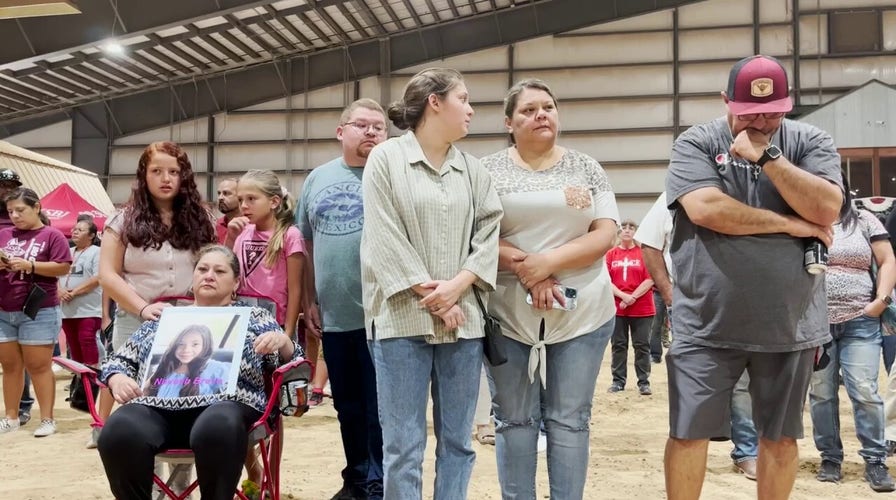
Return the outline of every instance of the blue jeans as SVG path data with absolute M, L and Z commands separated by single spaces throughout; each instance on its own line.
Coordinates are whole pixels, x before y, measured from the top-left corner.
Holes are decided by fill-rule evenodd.
M 596 381 L 604 353 L 615 328 L 613 318 L 595 331 L 563 342 L 546 346 L 546 386 L 542 387 L 537 373 L 534 382 L 529 382 L 528 365 L 531 346 L 507 338 L 507 363 L 496 367 L 487 366 L 493 395 L 493 404 L 496 426 L 496 451 L 499 478 L 503 500 L 532 500 L 536 498 L 535 483 L 537 460 L 537 445 L 540 423 L 544 422 L 547 439 L 547 464 L 550 488 L 550 497 L 554 500 L 582 500 L 589 458 L 589 425 Z
M 809 396 L 815 443 L 822 459 L 842 464 L 844 453 L 840 437 L 839 404 L 838 390 L 841 371 L 844 384 L 853 407 L 856 433 L 861 445 L 859 454 L 868 463 L 883 463 L 886 459 L 886 450 L 884 434 L 884 404 L 878 392 L 878 381 L 882 338 L 879 318 L 863 316 L 842 323 L 829 325 L 834 340 L 828 351 L 830 362 L 824 370 L 816 371 L 811 380 Z
M 650 354 L 653 359 L 661 359 L 663 354 L 662 333 L 666 320 L 666 306 L 659 291 L 654 288 L 652 292 L 656 312 L 651 323 L 649 345 L 650 343 Z
M 465 500 L 475 457 L 471 444 L 471 430 L 478 391 L 482 359 L 482 339 L 472 339 L 443 344 L 428 344 L 422 336 L 417 337 L 377 339 L 370 342 L 370 348 L 373 355 L 379 403 L 379 415 L 383 437 L 384 498 L 406 500 L 422 499 L 422 465 L 427 436 L 426 414 L 430 384 L 433 404 L 433 420 L 436 448 L 434 500 Z
M 364 491 L 371 490 L 371 483 L 382 483 L 383 442 L 377 407 L 376 375 L 368 348 L 364 329 L 344 332 L 324 332 L 322 336 L 323 351 L 328 371 L 334 404 L 339 422 L 346 464 L 342 472 L 344 483 Z
M 735 464 L 758 457 L 758 437 L 752 417 L 752 401 L 749 391 L 750 378 L 746 369 L 734 387 L 731 398 L 731 436 L 734 447 L 730 455 Z

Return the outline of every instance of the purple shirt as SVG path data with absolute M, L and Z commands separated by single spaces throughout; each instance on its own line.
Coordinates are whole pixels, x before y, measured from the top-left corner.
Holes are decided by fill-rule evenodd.
M 44 262 L 71 263 L 71 255 L 67 240 L 59 230 L 48 226 L 33 230 L 20 230 L 15 227 L 0 229 L 0 246 L 9 256 Z M 0 295 L 0 309 L 9 312 L 21 311 L 30 288 L 31 275 L 13 271 L 3 270 L 0 274 L 0 287 L 3 291 Z M 41 308 L 58 306 L 57 286 L 58 278 L 38 275 L 34 275 L 34 282 L 48 293 Z

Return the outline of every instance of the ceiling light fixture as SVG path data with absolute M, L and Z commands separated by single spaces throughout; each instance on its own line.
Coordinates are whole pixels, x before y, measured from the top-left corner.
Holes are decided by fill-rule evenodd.
M 4 19 L 47 16 L 75 14 L 80 14 L 81 12 L 75 0 L 0 0 L 0 19 Z
M 101 49 L 107 54 L 112 55 L 119 55 L 123 54 L 125 50 L 123 45 L 116 41 L 111 41 L 101 45 Z

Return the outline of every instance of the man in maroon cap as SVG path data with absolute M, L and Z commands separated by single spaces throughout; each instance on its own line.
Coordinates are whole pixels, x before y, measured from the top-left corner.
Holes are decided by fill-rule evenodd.
M 838 221 L 843 199 L 840 159 L 830 136 L 815 127 L 783 118 L 792 108 L 786 70 L 778 60 L 765 56 L 751 56 L 736 63 L 730 72 L 727 90 L 721 95 L 728 108 L 726 116 L 688 129 L 674 142 L 666 184 L 667 202 L 675 220 L 670 247 L 673 264 L 679 279 L 674 282 L 672 320 L 675 337 L 666 357 L 669 376 L 670 431 L 665 458 L 666 486 L 669 500 L 697 499 L 703 486 L 708 440 L 730 438 L 730 401 L 733 388 L 745 369 L 749 372 L 754 421 L 760 438 L 757 474 L 758 499 L 788 498 L 798 467 L 797 439 L 803 437 L 802 412 L 818 349 L 831 339 L 827 322 L 824 274 L 810 274 L 804 267 L 804 248 L 811 237 L 831 244 L 831 225 Z

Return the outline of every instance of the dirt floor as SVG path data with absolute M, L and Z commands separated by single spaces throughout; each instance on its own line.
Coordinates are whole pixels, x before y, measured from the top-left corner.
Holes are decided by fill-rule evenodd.
M 591 456 L 585 499 L 665 499 L 662 460 L 668 422 L 666 370 L 664 365 L 653 365 L 653 396 L 640 396 L 630 385 L 623 393 L 606 394 L 610 381 L 608 352 L 599 380 L 594 402 L 591 437 Z M 57 387 L 56 416 L 60 430 L 53 436 L 37 439 L 31 435 L 38 422 L 37 407 L 33 421 L 18 431 L 0 437 L 0 499 L 69 500 L 111 498 L 98 455 L 95 450 L 84 449 L 89 435 L 88 416 L 69 409 L 64 401 L 66 384 L 61 375 Z M 343 463 L 338 425 L 331 400 L 326 399 L 324 404 L 298 419 L 288 419 L 282 488 L 285 499 L 328 500 L 341 486 L 340 470 Z M 837 485 L 815 481 L 815 475 L 819 460 L 812 441 L 809 414 L 805 413 L 807 439 L 800 441 L 800 469 L 792 496 L 793 500 L 830 499 L 865 499 L 877 496 L 862 479 L 863 468 L 854 431 L 852 412 L 845 393 L 841 388 L 842 436 L 846 453 L 843 484 Z M 733 471 L 729 455 L 731 443 L 711 443 L 703 499 L 755 499 L 755 484 Z M 499 499 L 494 447 L 480 445 L 473 440 L 478 455 L 469 490 L 469 499 Z M 434 438 L 431 433 L 424 468 L 424 497 L 431 499 L 434 461 L 433 450 Z M 544 458 L 541 454 L 538 479 L 538 498 L 549 498 Z

